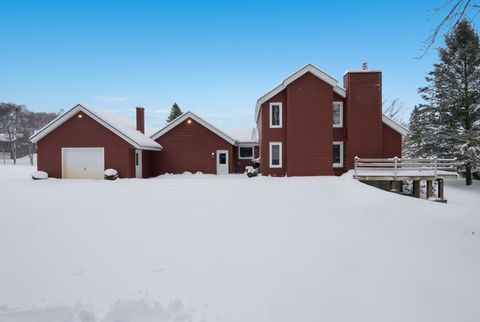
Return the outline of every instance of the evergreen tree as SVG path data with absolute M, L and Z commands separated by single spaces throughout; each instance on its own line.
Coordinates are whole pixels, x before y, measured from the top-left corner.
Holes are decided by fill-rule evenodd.
M 446 47 L 439 49 L 440 63 L 434 65 L 434 69 L 426 78 L 428 85 L 420 90 L 422 96 L 432 108 L 430 115 L 437 127 L 434 143 L 436 154 L 440 157 L 456 157 L 465 168 L 466 180 L 467 185 L 472 184 L 472 168 L 479 165 L 480 149 L 480 44 L 478 35 L 467 20 L 462 20 L 455 28 L 450 35 L 445 36 Z
M 183 113 L 180 108 L 177 104 L 178 103 L 174 103 L 171 108 L 170 113 L 166 121 L 168 123 L 172 122 L 174 120 L 178 117 Z
M 436 156 L 438 152 L 435 144 L 436 128 L 437 128 L 434 111 L 429 105 L 420 105 L 414 107 L 411 113 L 409 123 L 409 133 L 407 136 L 404 147 L 404 152 L 407 157 L 414 158 L 423 158 Z

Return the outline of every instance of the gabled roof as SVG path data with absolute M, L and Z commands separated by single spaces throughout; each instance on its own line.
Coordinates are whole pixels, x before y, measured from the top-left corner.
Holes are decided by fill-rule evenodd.
M 155 140 L 176 127 L 178 125 L 190 118 L 192 119 L 223 139 L 233 145 L 237 144 L 236 140 L 224 132 L 207 122 L 192 112 L 189 111 L 184 113 L 168 124 L 157 132 L 151 136 L 151 139 Z
M 382 120 L 384 124 L 385 124 L 398 133 L 402 135 L 402 137 L 404 137 L 408 134 L 409 130 L 406 127 L 383 114 L 382 115 Z
M 111 114 L 105 111 L 94 109 L 78 103 L 76 106 L 59 116 L 30 137 L 30 141 L 35 143 L 47 135 L 79 112 L 82 112 L 90 117 L 117 135 L 137 149 L 150 150 L 154 150 L 158 151 L 162 149 L 161 145 L 139 131 L 137 131 L 134 124 L 128 120 L 119 116 Z
M 235 139 L 238 144 L 246 143 L 257 144 L 258 144 L 259 139 L 258 138 L 258 132 L 256 128 L 238 128 L 234 129 L 223 129 L 223 133 L 224 132 L 231 137 Z
M 328 84 L 332 86 L 335 93 L 344 98 L 346 97 L 346 90 L 338 85 L 338 81 L 334 78 L 329 75 L 325 72 L 315 66 L 311 64 L 307 64 L 286 78 L 278 85 L 257 100 L 256 108 L 255 113 L 255 121 L 257 121 L 261 109 L 261 105 L 285 89 L 288 85 L 308 72 L 309 72 L 316 76 Z

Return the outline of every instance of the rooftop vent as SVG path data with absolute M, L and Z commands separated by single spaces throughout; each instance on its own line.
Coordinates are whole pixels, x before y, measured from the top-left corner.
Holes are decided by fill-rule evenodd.
M 368 70 L 368 62 L 363 62 L 362 65 L 362 70 Z

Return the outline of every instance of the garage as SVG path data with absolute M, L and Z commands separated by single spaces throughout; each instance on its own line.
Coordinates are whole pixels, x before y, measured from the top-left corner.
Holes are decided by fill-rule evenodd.
M 104 148 L 62 148 L 62 178 L 73 179 L 102 179 L 104 176 Z

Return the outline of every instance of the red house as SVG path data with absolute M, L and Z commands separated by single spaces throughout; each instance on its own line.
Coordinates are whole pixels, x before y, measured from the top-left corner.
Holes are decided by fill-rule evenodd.
M 106 112 L 78 105 L 54 120 L 31 137 L 31 141 L 37 143 L 38 169 L 47 172 L 51 177 L 64 178 L 102 178 L 104 169 L 111 168 L 117 169 L 121 178 L 145 178 L 167 173 L 199 172 L 216 174 L 241 173 L 255 159 L 260 162 L 261 174 L 275 176 L 338 175 L 352 168 L 354 157 L 388 157 L 401 156 L 402 141 L 407 132 L 405 128 L 382 114 L 382 95 L 381 72 L 366 70 L 347 72 L 344 76 L 344 87 L 340 87 L 334 78 L 312 65 L 306 65 L 258 100 L 255 112 L 256 128 L 229 130 L 221 130 L 191 112 L 187 112 L 158 131 L 145 131 L 143 108 L 137 108 L 136 124 Z
M 257 100 L 255 115 L 259 136 L 261 163 L 261 173 L 271 175 L 303 176 L 308 175 L 337 175 L 353 168 L 355 156 L 367 158 L 402 157 L 402 138 L 407 134 L 408 130 L 382 114 L 382 76 L 380 71 L 363 70 L 346 72 L 343 81 L 344 87 L 338 86 L 338 81 L 314 66 L 308 64 L 285 79 L 276 87 Z

